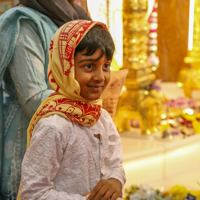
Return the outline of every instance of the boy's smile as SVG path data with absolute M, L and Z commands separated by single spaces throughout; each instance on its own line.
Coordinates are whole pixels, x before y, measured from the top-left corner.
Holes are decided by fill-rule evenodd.
M 80 90 L 80 95 L 84 98 L 88 100 L 96 100 L 100 98 L 101 94 L 107 85 L 110 79 L 110 67 L 111 61 L 108 61 L 105 55 L 106 54 L 102 55 L 102 53 L 100 49 L 98 49 L 95 53 L 89 56 L 83 55 L 87 52 L 86 51 L 78 52 L 74 59 L 75 69 L 75 78 L 79 83 L 81 91 Z

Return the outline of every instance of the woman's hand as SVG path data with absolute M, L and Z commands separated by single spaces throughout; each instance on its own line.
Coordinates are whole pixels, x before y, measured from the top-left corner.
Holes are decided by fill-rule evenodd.
M 120 196 L 122 187 L 121 182 L 116 179 L 112 178 L 105 180 L 103 179 L 99 181 L 92 191 L 91 192 L 91 193 L 87 199 L 90 200 L 100 200 L 102 197 L 102 200 L 109 200 L 107 199 L 115 200 Z

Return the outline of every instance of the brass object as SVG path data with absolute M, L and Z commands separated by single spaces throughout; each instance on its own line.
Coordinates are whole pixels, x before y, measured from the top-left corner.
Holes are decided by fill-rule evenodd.
M 192 90 L 200 90 L 200 0 L 195 0 L 194 15 L 194 19 L 193 38 L 193 48 L 192 50 L 188 50 L 187 55 L 184 59 L 184 61 L 187 65 L 189 67 L 184 67 L 181 71 L 180 69 L 178 80 L 178 85 L 183 87 L 185 95 L 186 96 L 190 98 L 192 97 Z
M 129 73 L 126 79 L 125 85 L 127 90 L 121 95 L 119 100 L 115 118 L 114 122 L 119 132 L 122 132 L 126 130 L 130 130 L 130 121 L 134 119 L 138 120 L 140 124 L 142 135 L 149 135 L 159 131 L 159 125 L 161 113 L 160 113 L 163 107 L 163 99 L 157 91 L 153 90 L 148 90 L 150 84 L 155 80 L 155 76 L 152 72 L 151 65 L 147 61 L 149 25 L 147 20 L 145 17 L 147 13 L 148 5 L 148 0 L 123 0 L 123 68 L 129 69 Z

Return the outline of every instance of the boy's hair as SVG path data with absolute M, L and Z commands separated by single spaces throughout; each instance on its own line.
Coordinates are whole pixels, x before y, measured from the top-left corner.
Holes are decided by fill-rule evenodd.
M 112 60 L 113 54 L 115 50 L 115 46 L 112 38 L 110 34 L 105 28 L 100 25 L 96 25 L 92 27 L 81 41 L 78 45 L 75 50 L 74 57 L 79 52 L 86 50 L 86 53 L 83 55 L 89 56 L 96 52 L 97 49 L 101 49 L 102 53 L 102 57 L 105 53 L 107 60 Z

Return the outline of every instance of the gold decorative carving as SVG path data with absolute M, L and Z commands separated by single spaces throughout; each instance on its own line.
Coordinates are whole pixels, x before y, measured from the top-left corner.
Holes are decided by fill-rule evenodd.
M 151 83 L 155 80 L 155 74 L 153 74 L 150 63 L 148 63 L 147 59 L 148 41 L 149 25 L 147 20 L 145 17 L 147 13 L 148 5 L 148 0 L 123 0 L 123 68 L 128 68 L 129 72 L 125 84 L 127 91 L 123 93 L 120 97 L 114 121 L 119 132 L 131 129 L 131 120 L 135 119 L 139 121 L 142 135 L 149 135 L 153 133 L 158 132 L 159 128 L 159 124 L 161 117 L 161 113 L 164 107 L 164 103 L 162 95 L 160 96 L 159 92 L 152 90 L 147 89 Z
M 192 97 L 192 90 L 200 90 L 200 0 L 195 0 L 194 9 L 194 16 L 193 35 L 193 48 L 190 50 L 188 50 L 187 55 L 184 60 L 185 63 L 189 65 L 189 67 L 182 69 L 179 74 L 179 78 L 178 82 L 180 83 L 182 81 L 183 88 L 186 96 L 188 97 Z

